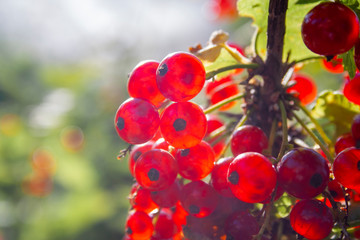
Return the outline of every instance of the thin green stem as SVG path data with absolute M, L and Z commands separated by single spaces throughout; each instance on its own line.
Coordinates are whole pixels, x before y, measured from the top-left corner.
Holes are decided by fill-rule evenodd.
M 278 121 L 277 120 L 273 120 L 270 132 L 268 143 L 268 147 L 265 152 L 267 153 L 265 154 L 272 156 L 272 148 L 275 140 L 277 128 Z
M 299 117 L 294 111 L 293 114 L 293 115 L 297 121 L 306 131 L 310 136 L 320 147 L 330 162 L 332 163 L 334 160 L 332 156 L 325 145 L 320 141 L 317 137 L 306 125 Z
M 206 114 L 210 113 L 223 106 L 233 101 L 244 98 L 245 94 L 244 93 L 240 93 L 225 99 L 215 104 L 204 110 L 204 114 Z
M 296 105 L 302 110 L 311 121 L 314 124 L 315 128 L 320 135 L 321 137 L 327 145 L 331 145 L 332 143 L 332 141 L 331 141 L 323 130 L 323 129 L 318 122 L 311 114 L 307 108 L 300 103 L 301 102 L 296 101 Z
M 294 60 L 294 65 L 300 63 L 309 61 L 313 60 L 322 59 L 326 59 L 325 57 L 321 56 L 312 56 L 314 57 L 310 57 L 302 59 L 295 61 Z
M 254 63 L 251 63 L 247 64 L 236 64 L 220 68 L 213 71 L 208 72 L 206 75 L 206 79 L 210 79 L 216 76 L 218 74 L 227 71 L 241 68 L 242 69 L 246 68 L 249 69 L 256 69 L 259 65 Z
M 277 161 L 280 161 L 283 156 L 284 156 L 286 148 L 288 144 L 288 137 L 287 120 L 287 114 L 283 101 L 280 100 L 279 103 L 278 102 L 280 108 L 282 120 L 282 141 L 281 146 L 277 159 Z

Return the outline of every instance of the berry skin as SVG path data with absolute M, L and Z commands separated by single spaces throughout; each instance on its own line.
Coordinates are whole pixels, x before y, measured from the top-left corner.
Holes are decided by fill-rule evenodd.
M 179 174 L 183 177 L 187 179 L 194 180 L 200 180 L 206 177 L 212 170 L 214 166 L 215 154 L 211 146 L 205 141 L 201 141 L 198 145 L 190 148 L 178 150 L 175 157 L 179 167 Z
M 348 79 L 346 81 L 344 87 L 343 93 L 346 98 L 351 102 L 356 103 L 354 104 L 360 105 L 360 73 L 356 73 L 355 77 L 352 80 Z
M 311 51 L 320 55 L 333 56 L 346 52 L 354 46 L 359 36 L 359 21 L 355 13 L 351 9 L 340 3 L 332 2 L 324 2 L 315 7 L 306 15 L 302 24 L 302 37 L 305 44 Z
M 310 199 L 302 200 L 295 204 L 290 214 L 290 223 L 293 229 L 299 234 L 310 240 L 318 240 L 326 238 L 330 233 L 332 229 L 333 225 L 333 217 L 331 212 L 329 208 L 325 204 L 318 200 Z
M 355 145 L 355 141 L 351 133 L 346 133 L 348 134 L 344 134 L 338 137 L 335 143 L 335 151 L 336 155 L 347 148 L 356 146 Z
M 176 162 L 173 156 L 169 153 L 161 149 L 153 149 L 141 155 L 137 161 L 134 169 L 135 173 L 135 177 L 138 183 L 143 187 L 148 189 L 152 191 L 156 191 L 165 189 L 171 186 L 174 182 L 176 178 L 178 171 L 178 167 Z
M 182 188 L 180 196 L 180 201 L 185 210 L 191 215 L 200 218 L 205 217 L 209 215 L 216 209 L 219 199 L 219 197 L 216 192 L 211 186 L 206 183 L 202 181 L 194 181 L 187 184 Z
M 351 129 L 352 135 L 356 143 L 356 147 L 360 148 L 360 114 L 359 114 L 355 116 L 352 123 Z
M 239 93 L 239 90 L 236 83 L 234 83 L 231 76 L 229 76 L 212 82 L 208 81 L 205 86 L 205 91 L 207 95 L 210 100 L 211 105 L 213 105 L 225 99 L 235 95 Z M 220 111 L 224 111 L 229 109 L 233 107 L 236 103 L 237 102 L 233 101 L 219 108 Z
M 211 173 L 211 178 L 210 183 L 217 192 L 226 197 L 235 197 L 230 188 L 227 179 L 227 174 L 230 163 L 232 162 L 234 158 L 232 157 L 225 157 L 227 158 L 222 158 L 218 160 L 215 164 L 213 169 Z
M 159 207 L 166 208 L 170 208 L 176 205 L 180 197 L 180 193 L 181 187 L 179 181 L 175 180 L 173 184 L 168 188 L 163 190 L 157 191 L 152 191 L 151 194 L 151 198 Z
M 130 98 L 120 105 L 116 113 L 114 122 L 116 130 L 119 136 L 125 141 L 131 144 L 139 144 L 144 143 L 152 139 L 159 127 L 160 121 L 158 112 L 152 104 L 144 100 L 136 98 Z
M 277 175 L 275 169 L 271 163 L 266 157 L 261 154 L 254 152 L 247 152 L 239 155 L 230 163 L 228 171 L 227 177 L 229 184 L 231 190 L 236 197 L 242 201 L 250 203 L 258 203 L 263 201 L 267 199 L 274 189 L 276 184 L 277 179 Z
M 345 187 L 353 189 L 359 188 L 360 184 L 360 149 L 357 149 L 354 147 L 348 148 L 344 150 L 339 154 L 336 157 L 333 164 L 333 172 L 336 180 Z
M 189 100 L 196 96 L 202 89 L 204 85 L 206 72 L 204 67 L 202 63 L 198 58 L 191 54 L 183 52 L 175 52 L 165 57 L 160 63 L 158 68 L 156 72 L 157 81 L 157 85 L 161 93 L 167 98 L 175 102 L 184 102 Z
M 227 236 L 227 239 L 240 240 L 252 240 L 254 235 L 256 235 L 259 231 L 260 230 L 258 222 L 257 223 L 256 218 L 246 211 L 240 211 L 232 214 L 226 219 L 224 229 L 225 227 L 225 232 Z
M 298 148 L 292 150 L 285 154 L 278 165 L 278 176 L 279 182 L 286 192 L 298 198 L 305 199 L 314 197 L 320 194 L 324 190 L 328 183 L 329 179 L 329 168 L 326 160 L 318 153 L 312 149 L 302 148 Z
M 236 156 L 242 153 L 247 152 L 255 152 L 262 153 L 262 151 L 268 147 L 268 139 L 264 132 L 259 128 L 255 126 L 249 125 L 244 125 L 236 130 L 233 135 L 231 141 L 231 150 L 234 156 Z
M 149 213 L 158 207 L 156 203 L 152 201 L 151 197 L 151 193 L 148 189 L 142 188 L 139 184 L 135 182 L 132 187 L 129 197 L 130 203 L 133 209 L 134 209 L 138 211 L 142 211 L 146 213 Z
M 162 134 L 164 138 L 168 143 L 176 148 L 183 149 L 193 147 L 200 143 L 204 137 L 206 133 L 207 127 L 207 122 L 206 117 L 202 109 L 197 105 L 193 103 L 189 102 L 182 102 L 178 103 L 174 103 L 169 106 L 164 110 L 160 123 L 160 127 Z
M 129 76 L 128 83 L 128 92 L 131 97 L 136 98 L 140 98 L 148 101 L 152 103 L 156 107 L 158 107 L 164 102 L 165 98 L 160 92 L 157 86 L 156 79 L 156 71 L 158 67 L 159 63 L 155 61 L 143 61 L 138 64 L 132 71 Z
M 137 240 L 141 240 L 150 239 L 154 230 L 153 224 L 151 219 L 149 215 L 141 211 L 131 211 L 127 219 L 125 229 L 126 234 L 131 238 L 129 239 Z
M 172 237 L 179 232 L 181 226 L 177 226 L 175 222 L 173 220 L 173 214 L 170 209 L 169 209 L 164 208 L 160 210 L 156 223 L 154 227 L 155 233 L 154 235 L 155 239 L 168 239 Z
M 223 138 L 222 138 L 221 134 L 214 137 L 210 139 L 208 139 L 212 133 L 213 132 L 224 126 L 224 124 L 220 118 L 219 118 L 215 115 L 206 115 L 207 119 L 207 132 L 204 138 L 209 140 L 206 141 L 212 146 L 215 153 L 215 159 L 218 159 L 226 145 L 225 139 Z
M 302 104 L 306 105 L 314 101 L 317 95 L 317 88 L 315 82 L 310 78 L 304 75 L 296 74 L 294 74 L 291 80 L 292 81 L 296 83 L 285 91 L 292 94 L 299 99 Z
M 152 149 L 154 143 L 151 141 L 150 141 L 143 144 L 134 146 L 131 151 L 129 157 L 129 169 L 132 176 L 134 176 L 134 167 L 137 160 L 142 154 Z

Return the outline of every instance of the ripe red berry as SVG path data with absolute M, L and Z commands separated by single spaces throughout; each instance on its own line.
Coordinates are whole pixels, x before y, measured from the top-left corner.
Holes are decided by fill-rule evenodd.
M 306 105 L 310 103 L 316 98 L 317 94 L 317 88 L 315 83 L 312 79 L 307 76 L 298 74 L 294 74 L 292 78 L 290 79 L 296 84 L 286 89 L 287 92 L 292 94 L 299 99 L 302 104 Z
M 328 189 L 331 195 L 335 201 L 344 201 L 345 196 L 344 193 L 344 192 L 339 182 L 335 179 L 329 181 L 328 185 Z
M 134 183 L 132 187 L 129 197 L 129 200 L 132 207 L 133 208 L 138 211 L 142 211 L 148 213 L 149 213 L 158 207 L 156 203 L 152 201 L 151 197 L 151 193 L 150 190 L 143 188 L 137 183 Z
M 318 153 L 312 149 L 302 148 L 298 148 L 292 150 L 285 154 L 278 165 L 278 176 L 279 182 L 286 192 L 298 198 L 305 199 L 314 197 L 320 194 L 324 190 L 328 183 L 329 179 L 329 168 L 326 160 Z
M 206 183 L 202 181 L 194 181 L 187 184 L 182 188 L 180 196 L 180 200 L 182 205 L 187 212 L 191 215 L 200 218 L 205 217 L 209 215 L 216 209 L 219 199 L 219 197 L 216 192 L 211 186 Z
M 344 72 L 344 68 L 342 64 L 343 60 L 343 59 L 340 58 L 340 59 L 336 56 L 335 56 L 330 60 L 322 59 L 321 64 L 322 62 L 322 64 L 326 70 L 332 73 L 342 73 Z
M 356 147 L 360 148 L 360 114 L 359 114 L 355 116 L 352 123 L 351 129 L 352 135 L 355 141 Z
M 236 156 L 242 153 L 247 152 L 255 152 L 262 153 L 262 151 L 268 147 L 268 139 L 265 133 L 259 128 L 255 126 L 249 125 L 244 125 L 236 130 L 233 135 L 231 139 L 231 150 L 234 156 Z
M 231 76 L 230 76 L 223 78 L 216 81 L 208 81 L 205 86 L 205 91 L 207 95 L 210 100 L 211 105 L 215 104 L 225 99 L 235 95 L 239 93 L 239 90 L 237 84 L 233 81 Z M 236 103 L 237 102 L 233 101 L 219 108 L 220 111 L 224 111 L 229 109 L 233 107 Z
M 177 150 L 175 157 L 179 167 L 179 174 L 183 177 L 187 179 L 194 180 L 200 180 L 206 177 L 212 170 L 214 166 L 215 154 L 211 146 L 205 141 L 201 141 L 200 143 L 193 147 L 185 149 Z
M 157 86 L 156 79 L 156 71 L 158 67 L 159 63 L 155 61 L 149 61 L 144 61 L 139 63 L 132 71 L 129 76 L 128 83 L 128 92 L 131 97 L 136 98 L 140 98 L 148 101 L 152 103 L 155 107 L 159 107 L 165 99 L 165 98 L 160 92 Z
M 276 184 L 277 179 L 277 175 L 275 169 L 270 161 L 266 157 L 261 154 L 254 152 L 247 152 L 239 155 L 230 163 L 227 176 L 230 188 L 234 195 L 242 201 L 250 203 L 256 203 L 261 202 L 268 198 L 274 189 Z
M 174 103 L 169 106 L 165 109 L 161 118 L 160 126 L 162 134 L 166 141 L 170 144 L 176 148 L 183 149 L 192 147 L 200 143 L 205 135 L 207 128 L 207 124 L 206 117 L 202 109 L 197 105 L 193 103 L 189 102 L 181 102 L 179 103 Z
M 130 239 L 136 240 L 149 239 L 151 238 L 154 228 L 152 222 L 152 221 L 149 215 L 141 211 L 131 211 L 127 219 L 125 229 L 126 234 L 130 237 Z
M 157 77 L 157 84 L 160 91 L 164 96 L 173 101 L 178 102 L 182 102 L 187 101 L 191 99 L 197 95 L 202 89 L 204 85 L 205 81 L 205 76 L 206 72 L 202 63 L 198 58 L 191 54 L 183 52 L 175 52 L 165 57 L 160 63 L 156 73 Z
M 356 146 L 355 145 L 355 141 L 351 133 L 347 133 L 338 137 L 335 143 L 335 153 L 338 154 L 342 151 L 346 149 L 347 148 Z
M 343 93 L 346 98 L 351 102 L 356 103 L 354 104 L 360 105 L 360 73 L 356 73 L 355 77 L 352 79 L 347 79 L 345 82 Z
M 153 191 L 162 190 L 167 188 L 171 186 L 175 180 L 178 172 L 178 168 L 177 163 L 174 158 L 171 154 L 163 150 L 159 149 L 154 149 L 142 154 L 137 161 L 134 169 L 135 173 L 135 177 L 138 183 L 143 187 L 149 189 Z
M 172 237 L 177 233 L 179 232 L 180 228 L 173 220 L 173 214 L 170 209 L 162 208 L 159 213 L 154 228 L 155 231 L 154 235 L 155 239 L 168 239 Z
M 334 2 L 324 2 L 315 7 L 306 15 L 302 24 L 302 37 L 305 44 L 311 51 L 318 54 L 328 56 L 334 56 L 346 52 L 352 48 L 356 42 L 359 36 L 359 21 L 355 13 L 351 9 L 340 3 Z
M 152 149 L 154 143 L 151 141 L 150 141 L 140 145 L 135 145 L 132 149 L 129 156 L 129 169 L 132 176 L 134 176 L 134 167 L 137 160 L 142 154 Z
M 295 204 L 290 214 L 290 223 L 293 229 L 299 234 L 310 240 L 318 240 L 326 238 L 330 233 L 332 229 L 333 225 L 333 217 L 331 212 L 329 208 L 325 204 L 318 200 L 310 199 L 306 200 L 302 200 Z
M 157 191 L 152 191 L 151 194 L 151 198 L 159 207 L 166 208 L 170 208 L 176 205 L 176 204 L 179 200 L 181 187 L 179 181 L 175 180 L 173 184 L 170 187 L 163 190 Z
M 213 148 L 215 155 L 215 159 L 218 159 L 222 153 L 226 145 L 225 138 L 223 138 L 221 134 L 218 135 L 214 137 L 210 138 L 210 135 L 215 131 L 224 126 L 224 124 L 220 118 L 219 118 L 215 115 L 206 115 L 207 121 L 207 132 L 204 138 L 208 140 L 207 141 Z
M 211 173 L 211 178 L 210 183 L 217 192 L 226 197 L 235 197 L 230 188 L 227 179 L 227 174 L 230 163 L 232 162 L 234 158 L 232 157 L 226 157 L 218 160 L 215 164 L 213 169 Z
M 234 213 L 227 217 L 224 227 L 227 238 L 225 239 L 240 240 L 252 240 L 254 236 L 255 235 L 259 232 L 260 228 L 256 218 L 246 211 L 239 211 Z
M 216 14 L 217 18 L 222 19 L 230 18 L 234 18 L 238 16 L 236 5 L 236 0 L 212 0 L 211 4 L 211 8 L 214 13 Z
M 115 118 L 115 127 L 118 134 L 123 140 L 131 144 L 139 144 L 144 143 L 152 139 L 159 127 L 160 121 L 158 112 L 152 104 L 144 100 L 136 98 L 130 98 L 120 105 L 116 113 Z
M 360 149 L 357 149 L 354 147 L 348 148 L 344 150 L 339 154 L 336 157 L 333 164 L 333 172 L 336 180 L 345 187 L 353 189 L 354 188 L 359 188 L 360 184 Z

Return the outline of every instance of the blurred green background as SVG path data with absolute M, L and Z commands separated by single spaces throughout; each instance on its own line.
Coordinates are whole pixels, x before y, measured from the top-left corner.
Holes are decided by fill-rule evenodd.
M 115 158 L 119 151 L 127 146 L 117 135 L 113 125 L 114 114 L 119 105 L 128 97 L 126 87 L 127 75 L 139 61 L 150 59 L 160 60 L 169 53 L 176 51 L 187 51 L 188 47 L 201 43 L 205 45 L 211 33 L 220 28 L 230 32 L 231 40 L 244 46 L 250 42 L 252 30 L 247 22 L 219 20 L 210 9 L 208 0 L 143 0 L 133 1 L 97 0 L 59 1 L 41 0 L 34 2 L 23 0 L 1 0 L 0 5 L 0 202 L 0 240 L 95 239 L 121 239 L 124 231 L 124 223 L 129 207 L 127 196 L 132 183 L 126 159 L 119 161 Z M 328 73 L 325 88 L 338 86 L 339 78 Z M 325 73 L 316 65 L 308 71 L 320 76 Z

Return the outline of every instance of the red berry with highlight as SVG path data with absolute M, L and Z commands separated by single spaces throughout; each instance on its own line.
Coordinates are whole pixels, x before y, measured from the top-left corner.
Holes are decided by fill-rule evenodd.
M 359 188 L 360 184 L 360 149 L 353 147 L 352 148 L 348 148 L 344 150 L 339 154 L 336 157 L 333 164 L 333 172 L 336 180 L 345 187 L 353 189 Z
M 259 128 L 255 126 L 249 125 L 244 125 L 236 130 L 233 135 L 231 139 L 231 150 L 234 156 L 236 156 L 242 153 L 247 152 L 255 152 L 262 153 L 262 151 L 268 147 L 268 139 L 265 133 Z
M 150 239 L 153 233 L 154 228 L 150 216 L 144 212 L 140 211 L 131 211 L 127 219 L 125 229 L 126 234 L 131 238 L 129 239 L 138 240 Z
M 314 101 L 317 95 L 317 87 L 314 81 L 310 78 L 304 75 L 301 75 L 297 74 L 292 77 L 291 81 L 295 83 L 285 91 L 292 94 L 297 98 L 299 99 L 302 104 L 306 105 Z

